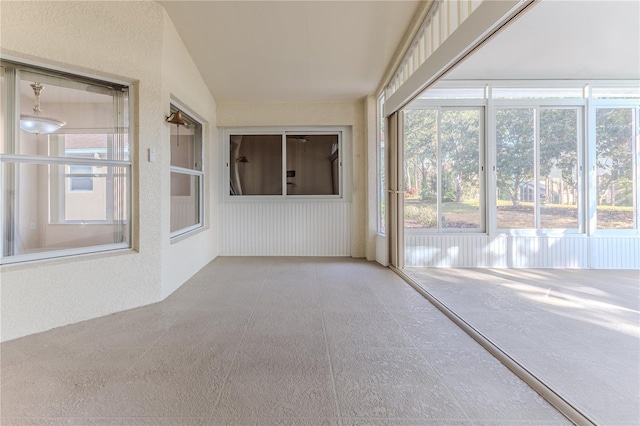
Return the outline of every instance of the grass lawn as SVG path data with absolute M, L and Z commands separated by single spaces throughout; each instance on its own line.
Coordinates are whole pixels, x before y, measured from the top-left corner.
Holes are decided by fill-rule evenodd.
M 448 202 L 442 204 L 442 214 L 445 228 L 475 228 L 479 226 L 480 214 L 480 207 L 479 200 L 475 199 L 461 202 Z M 510 201 L 502 200 L 497 200 L 497 219 L 499 228 L 522 229 L 529 229 L 534 228 L 534 204 L 529 202 L 523 202 L 514 207 Z M 435 203 L 423 201 L 418 198 L 405 198 L 405 228 L 418 229 L 430 229 L 437 228 L 436 207 Z M 541 222 L 542 228 L 551 229 L 578 229 L 578 211 L 576 205 L 546 204 L 541 207 Z M 633 207 L 621 206 L 597 206 L 598 229 L 628 229 L 633 227 Z

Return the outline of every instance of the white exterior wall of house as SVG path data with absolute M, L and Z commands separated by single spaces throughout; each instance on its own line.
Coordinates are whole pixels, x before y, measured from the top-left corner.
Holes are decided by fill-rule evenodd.
M 3 341 L 162 300 L 218 254 L 217 237 L 217 194 L 209 184 L 205 199 L 206 227 L 193 235 L 172 244 L 169 238 L 170 209 L 169 184 L 169 126 L 163 119 L 169 112 L 169 100 L 173 95 L 205 121 L 205 165 L 207 173 L 215 177 L 216 157 L 215 102 L 161 6 L 153 2 L 3 2 L 0 20 L 2 57 L 75 73 L 131 83 L 133 140 L 133 249 L 3 266 L 0 270 L 1 312 L 1 337 Z M 155 149 L 158 159 L 154 162 L 147 161 L 149 148 Z

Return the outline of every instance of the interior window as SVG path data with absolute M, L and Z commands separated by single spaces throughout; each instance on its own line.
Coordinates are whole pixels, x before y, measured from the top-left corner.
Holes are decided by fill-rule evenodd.
M 131 164 L 129 155 L 128 120 L 128 87 L 21 65 L 3 61 L 3 84 L 5 89 L 12 88 L 3 92 L 2 123 L 8 129 L 2 134 L 16 134 L 17 138 L 3 142 L 0 163 L 2 178 L 2 263 L 8 263 L 131 247 L 130 206 Z
M 172 238 L 203 226 L 203 181 L 204 177 L 203 166 L 203 148 L 202 144 L 203 134 L 202 124 L 172 104 L 171 109 L 172 117 L 180 114 L 181 124 L 171 124 L 171 134 L 170 138 L 171 154 L 170 180 L 171 208 L 170 230 Z
M 231 196 L 277 195 L 282 196 L 329 196 L 340 195 L 341 180 L 340 143 L 339 134 L 284 132 L 274 134 L 246 134 L 234 133 L 229 136 L 229 192 Z

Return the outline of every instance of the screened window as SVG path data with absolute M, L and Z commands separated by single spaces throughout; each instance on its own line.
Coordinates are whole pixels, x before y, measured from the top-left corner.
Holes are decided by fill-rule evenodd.
M 638 135 L 637 120 L 638 108 L 622 107 L 613 107 L 609 108 L 596 108 L 596 155 L 597 177 L 597 229 L 632 229 L 637 227 L 636 221 L 635 202 L 637 198 L 637 182 L 634 177 L 635 159 L 638 155 L 638 148 L 635 135 Z
M 407 109 L 404 114 L 405 201 L 405 228 L 429 230 L 444 232 L 476 232 L 484 229 L 483 199 L 483 133 L 482 126 L 483 114 L 481 108 L 427 108 L 423 109 Z
M 386 234 L 386 162 L 386 129 L 384 113 L 384 94 L 378 100 L 378 106 L 377 110 L 378 114 L 377 161 L 377 206 L 378 232 L 383 235 Z
M 120 85 L 2 61 L 2 124 L 0 162 L 2 181 L 2 263 L 16 262 L 131 247 L 130 208 L 131 163 L 129 157 L 128 88 Z
M 497 228 L 502 229 L 578 229 L 580 225 L 578 206 L 579 196 L 578 191 L 580 178 L 578 148 L 579 138 L 579 112 L 578 108 L 544 107 L 520 107 L 518 108 L 499 108 L 496 112 L 496 170 Z
M 203 226 L 203 189 L 204 175 L 203 168 L 202 139 L 203 135 L 202 124 L 183 111 L 172 105 L 171 114 L 181 113 L 185 123 L 181 125 L 171 125 L 171 135 L 170 139 L 171 151 L 170 183 L 171 187 L 171 211 L 170 230 L 172 238 Z
M 340 133 L 298 132 L 280 132 L 270 134 L 231 133 L 228 138 L 229 148 L 229 194 L 234 197 L 243 196 L 308 196 L 329 197 L 341 195 Z

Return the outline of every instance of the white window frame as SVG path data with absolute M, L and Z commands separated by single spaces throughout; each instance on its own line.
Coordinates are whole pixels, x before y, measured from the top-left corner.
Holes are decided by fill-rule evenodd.
M 388 130 L 385 125 L 384 131 L 385 133 L 384 138 L 381 138 L 381 133 L 385 119 L 383 116 L 384 108 L 385 96 L 383 92 L 377 99 L 376 108 L 376 206 L 377 228 L 377 234 L 385 236 L 388 227 L 387 212 L 388 208 L 387 193 L 387 176 L 388 172 L 387 157 L 387 150 Z M 384 201 L 385 213 L 382 212 L 382 207 Z M 383 171 L 384 173 L 384 182 L 383 179 Z
M 587 142 L 589 149 L 586 168 L 591 177 L 587 195 L 588 202 L 587 207 L 588 217 L 593 218 L 589 221 L 588 232 L 592 235 L 607 237 L 640 235 L 640 191 L 639 187 L 640 183 L 640 100 L 634 99 L 590 99 L 588 124 L 589 128 L 588 134 L 589 138 Z M 632 163 L 635 168 L 635 173 L 632 177 L 634 181 L 632 186 L 635 192 L 633 199 L 634 221 L 634 228 L 624 229 L 597 229 L 597 179 L 595 175 L 597 171 L 596 110 L 601 108 L 608 109 L 634 109 L 632 130 L 633 134 L 633 146 L 634 152 Z
M 485 147 L 486 169 L 493 173 L 486 173 L 485 189 L 496 187 L 496 141 L 495 127 L 496 108 L 502 107 L 575 108 L 580 110 L 578 127 L 580 132 L 578 143 L 578 164 L 583 168 L 579 174 L 578 205 L 579 228 L 575 229 L 532 228 L 528 229 L 497 229 L 496 191 L 486 191 L 485 198 L 486 232 L 493 236 L 525 236 L 580 237 L 596 235 L 601 236 L 640 236 L 640 145 L 640 80 L 548 80 L 474 80 L 452 81 L 438 81 L 433 87 L 439 90 L 485 87 L 485 94 L 483 99 L 475 97 L 465 98 L 446 98 L 442 97 L 426 98 L 420 95 L 403 109 L 412 109 L 459 106 L 464 107 L 485 106 Z M 596 181 L 592 176 L 596 164 L 595 117 L 596 108 L 636 108 L 635 121 L 635 154 L 633 158 L 635 170 L 633 186 L 636 192 L 634 198 L 634 213 L 635 229 L 597 229 L 596 219 L 597 195 Z M 493 98 L 493 88 L 513 88 L 536 89 L 575 89 L 575 96 L 553 99 L 532 96 L 528 98 Z M 629 93 L 616 98 L 593 98 L 592 93 L 595 88 L 623 88 Z M 580 89 L 581 97 L 576 95 Z M 536 136 L 536 151 L 538 141 Z
M 576 235 L 585 233 L 586 221 L 584 205 L 585 201 L 584 189 L 585 185 L 585 162 L 584 157 L 585 129 L 585 116 L 586 100 L 577 99 L 561 99 L 557 100 L 545 99 L 503 99 L 493 100 L 491 116 L 492 120 L 493 144 L 492 170 L 494 171 L 494 184 L 497 189 L 497 166 L 495 128 L 496 124 L 495 120 L 498 109 L 534 109 L 534 160 L 533 160 L 535 191 L 538 191 L 539 180 L 540 120 L 540 111 L 546 109 L 574 109 L 578 111 L 577 123 L 578 133 L 577 149 L 578 179 L 578 200 L 577 205 L 578 227 L 569 229 L 559 228 L 541 228 L 540 223 L 540 207 L 537 201 L 534 205 L 535 226 L 531 228 L 499 228 L 497 221 L 497 200 L 494 199 L 489 209 L 493 215 L 494 233 L 502 235 L 516 235 L 523 236 L 544 235 L 548 236 L 557 235 Z
M 178 237 L 181 239 L 196 231 L 205 227 L 205 210 L 204 206 L 205 198 L 205 165 L 204 161 L 205 155 L 205 133 L 206 124 L 204 120 L 190 109 L 173 98 L 170 103 L 170 109 L 175 109 L 179 110 L 191 120 L 197 122 L 200 126 L 201 133 L 200 138 L 199 161 L 201 165 L 200 170 L 190 169 L 171 165 L 170 159 L 170 169 L 169 174 L 174 173 L 196 177 L 198 182 L 198 222 L 194 224 L 174 231 L 170 231 L 170 240 L 177 241 Z M 171 199 L 169 204 L 171 205 Z
M 485 101 L 476 99 L 449 99 L 445 100 L 439 99 L 419 99 L 402 110 L 420 110 L 429 109 L 438 111 L 437 152 L 438 199 L 437 204 L 437 214 L 438 220 L 436 228 L 421 229 L 405 228 L 404 231 L 414 235 L 424 234 L 457 235 L 481 235 L 487 233 L 487 188 L 487 139 L 486 120 L 487 110 Z M 479 187 L 480 219 L 478 228 L 443 228 L 441 218 L 441 162 L 441 150 L 439 125 L 442 111 L 454 111 L 456 110 L 476 110 L 480 111 L 479 128 L 480 133 L 478 170 Z
M 348 156 L 346 152 L 351 129 L 344 127 L 288 127 L 269 127 L 265 128 L 245 127 L 224 128 L 222 132 L 223 144 L 221 143 L 223 164 L 222 186 L 223 202 L 229 203 L 292 202 L 307 201 L 346 201 L 350 198 L 347 170 L 344 166 L 348 160 Z M 272 135 L 281 136 L 282 142 L 282 194 L 272 195 L 229 195 L 230 178 L 230 139 L 231 135 Z M 337 135 L 338 139 L 339 181 L 339 194 L 313 195 L 294 195 L 286 193 L 287 182 L 286 165 L 286 136 L 303 136 L 317 135 Z
M 68 173 L 64 174 L 66 178 L 69 178 L 68 187 L 68 192 L 79 193 L 92 193 L 94 190 L 94 185 L 93 178 L 96 177 L 93 165 L 70 164 Z M 88 180 L 90 183 L 90 189 L 74 189 L 74 181 L 77 179 Z M 84 170 L 81 172 L 74 172 L 73 169 L 76 168 L 88 168 L 89 170 Z
M 9 164 L 68 165 L 85 165 L 122 167 L 128 169 L 127 192 L 127 197 L 125 201 L 127 206 L 127 214 L 123 222 L 127 225 L 127 243 L 114 243 L 92 246 L 78 247 L 56 250 L 44 250 L 36 252 L 4 256 L 4 246 L 0 251 L 0 265 L 19 263 L 119 250 L 130 249 L 133 245 L 134 232 L 132 219 L 133 205 L 133 163 L 130 157 L 127 161 L 109 159 L 105 160 L 87 159 L 59 156 L 37 155 L 26 155 L 12 152 L 0 153 L 0 189 L 3 188 L 4 166 Z M 112 86 L 119 86 L 126 90 L 128 94 L 127 107 L 129 111 L 134 111 L 135 87 L 128 82 L 102 78 L 94 75 L 72 73 L 60 68 L 54 68 L 39 64 L 26 64 L 1 59 L 4 66 L 14 68 L 13 81 L 7 79 L 6 84 L 13 83 L 14 87 L 7 88 L 11 93 L 17 96 L 20 92 L 18 88 L 20 83 L 22 71 L 29 72 L 35 71 L 50 78 L 60 78 L 62 74 L 65 80 L 81 86 L 87 82 Z M 10 107 L 3 119 L 5 127 L 5 138 L 17 138 L 19 133 L 19 99 L 12 102 L 8 98 L 8 94 L 2 93 L 2 104 Z M 133 124 L 129 121 L 129 117 L 125 116 L 127 120 L 128 141 L 133 141 Z M 4 193 L 0 198 L 0 208 L 1 216 L 4 221 Z M 5 223 L 0 229 L 0 241 L 4 244 Z M 58 225 L 72 224 L 77 226 L 77 222 L 63 222 Z M 18 180 L 15 186 L 20 186 Z

